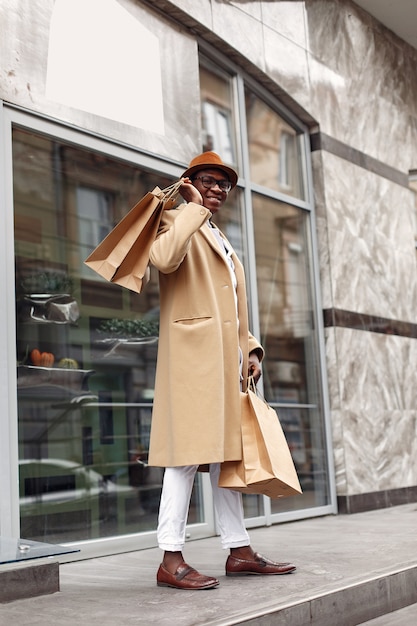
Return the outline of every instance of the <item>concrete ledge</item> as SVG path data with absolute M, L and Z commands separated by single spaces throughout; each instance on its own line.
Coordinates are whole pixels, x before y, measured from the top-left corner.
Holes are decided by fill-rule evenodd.
M 19 599 L 28 598 L 55 593 L 60 590 L 59 577 L 59 562 L 37 564 L 33 563 L 24 567 L 7 569 L 4 571 L 0 571 L 0 603 L 8 603 Z
M 258 615 L 243 617 L 224 621 L 220 620 L 206 622 L 206 626 L 234 626 L 240 624 L 247 626 L 336 626 L 355 626 L 413 604 L 417 602 L 417 567 L 412 567 L 376 578 L 329 593 L 310 598 L 296 604 L 278 607 Z

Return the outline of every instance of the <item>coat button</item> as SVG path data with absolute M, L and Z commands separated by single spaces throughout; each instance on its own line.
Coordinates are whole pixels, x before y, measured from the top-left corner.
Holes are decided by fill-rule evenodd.
M 205 214 L 205 210 L 203 209 L 200 210 L 200 215 L 204 215 Z

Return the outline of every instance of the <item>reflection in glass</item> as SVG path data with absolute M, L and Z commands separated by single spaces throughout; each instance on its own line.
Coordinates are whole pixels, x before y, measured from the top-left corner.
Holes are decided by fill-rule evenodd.
M 202 123 L 204 140 L 203 143 L 203 151 L 212 150 L 218 153 L 222 158 L 224 162 L 236 166 L 235 136 L 234 136 L 232 96 L 232 83 L 230 77 L 208 69 L 200 64 L 200 84 L 202 115 Z
M 147 460 L 158 336 L 159 298 L 157 273 L 152 270 L 150 282 L 141 296 L 109 284 L 83 264 L 83 260 L 138 199 L 157 184 L 162 188 L 172 181 L 112 158 L 21 129 L 13 129 L 13 159 L 16 262 L 17 372 L 21 536 L 30 539 L 58 543 L 155 530 L 163 469 L 147 467 Z M 203 521 L 203 513 L 200 483 L 197 479 L 190 510 L 190 523 Z
M 246 87 L 245 94 L 248 138 L 249 144 L 250 169 L 251 181 L 275 191 L 279 191 L 294 197 L 304 198 L 304 184 L 302 172 L 302 154 L 300 142 L 300 137 L 295 129 L 291 126 L 261 99 Z
M 263 382 L 265 397 L 270 404 L 277 408 L 283 428 L 291 447 L 304 495 L 282 500 L 271 500 L 272 512 L 327 504 L 326 474 L 327 470 L 323 424 L 321 419 L 318 371 L 319 367 L 310 283 L 308 213 L 300 209 L 254 193 L 253 199 L 258 295 L 261 338 L 266 354 L 263 364 Z

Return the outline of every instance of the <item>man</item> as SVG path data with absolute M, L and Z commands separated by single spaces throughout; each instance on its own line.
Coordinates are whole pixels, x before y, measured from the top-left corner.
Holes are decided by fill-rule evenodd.
M 287 574 L 296 569 L 290 563 L 275 563 L 254 552 L 245 527 L 241 493 L 217 487 L 221 461 L 241 459 L 240 390 L 246 388 L 249 373 L 257 381 L 261 374 L 262 347 L 248 330 L 247 300 L 243 268 L 226 237 L 212 224 L 211 219 L 221 208 L 238 179 L 237 173 L 223 163 L 215 152 L 206 152 L 193 159 L 185 172 L 181 193 L 186 203 L 164 213 L 156 240 L 151 248 L 150 261 L 159 270 L 160 290 L 160 333 L 149 460 L 150 465 L 165 467 L 158 526 L 158 544 L 165 553 L 157 574 L 157 585 L 184 589 L 210 589 L 218 586 L 218 579 L 201 574 L 186 564 L 182 552 L 185 540 L 185 530 L 195 473 L 200 465 L 209 465 L 216 515 L 223 548 L 231 550 L 226 565 L 226 575 L 267 574 Z

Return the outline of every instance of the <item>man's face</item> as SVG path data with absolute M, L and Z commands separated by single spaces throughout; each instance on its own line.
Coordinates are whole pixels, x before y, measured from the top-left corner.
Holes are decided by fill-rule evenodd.
M 203 206 L 207 207 L 214 215 L 222 206 L 227 199 L 228 191 L 220 189 L 219 184 L 229 186 L 229 179 L 224 171 L 217 169 L 205 169 L 197 172 L 195 176 L 192 179 L 193 185 L 197 188 L 201 195 L 203 200 Z M 217 184 L 213 184 L 215 180 Z

